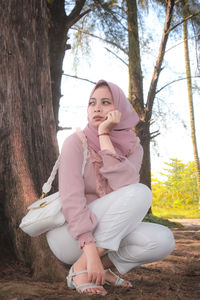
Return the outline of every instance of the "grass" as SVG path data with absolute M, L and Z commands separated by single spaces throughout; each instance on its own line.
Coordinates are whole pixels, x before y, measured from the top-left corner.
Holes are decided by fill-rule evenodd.
M 146 222 L 150 222 L 160 224 L 169 227 L 183 227 L 183 225 L 177 222 L 173 222 L 168 219 L 200 219 L 200 210 L 196 207 L 192 206 L 181 208 L 163 208 L 156 206 L 152 205 L 152 214 L 150 214 L 146 215 L 143 221 Z
M 177 222 L 173 222 L 167 219 L 153 215 L 154 214 L 148 214 L 148 216 L 147 214 L 143 220 L 143 222 L 147 222 L 160 224 L 168 227 L 174 227 L 178 228 L 183 227 L 183 225 Z
M 181 209 L 179 208 L 162 208 L 155 206 L 153 206 L 152 209 L 153 215 L 154 215 L 160 218 L 169 219 L 200 219 L 200 211 L 198 208 L 190 207 L 186 207 Z

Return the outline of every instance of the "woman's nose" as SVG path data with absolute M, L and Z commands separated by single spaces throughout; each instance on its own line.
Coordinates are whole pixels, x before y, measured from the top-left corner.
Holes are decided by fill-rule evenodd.
M 98 112 L 101 111 L 101 104 L 97 103 L 95 106 L 94 110 L 95 110 L 96 113 L 98 110 Z

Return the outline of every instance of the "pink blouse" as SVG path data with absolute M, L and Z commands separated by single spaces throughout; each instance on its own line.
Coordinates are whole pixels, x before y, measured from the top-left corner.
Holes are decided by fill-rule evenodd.
M 104 150 L 97 153 L 92 148 L 88 147 L 87 161 L 85 167 L 84 176 L 82 176 L 81 172 L 83 161 L 83 145 L 81 140 L 77 133 L 74 133 L 65 140 L 62 148 L 59 169 L 59 191 L 62 203 L 62 210 L 66 220 L 69 233 L 76 239 L 78 240 L 81 248 L 86 244 L 96 241 L 91 232 L 95 229 L 97 222 L 95 214 L 89 209 L 87 204 L 113 191 L 130 184 L 134 184 L 139 182 L 139 173 L 141 166 L 143 154 L 143 150 L 138 138 L 137 142 L 134 147 L 132 153 L 127 157 L 115 154 L 108 150 Z

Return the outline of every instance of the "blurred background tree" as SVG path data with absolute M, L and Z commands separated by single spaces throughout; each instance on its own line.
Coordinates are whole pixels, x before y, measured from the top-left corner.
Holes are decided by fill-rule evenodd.
M 152 177 L 153 206 L 153 211 L 155 214 L 160 216 L 163 212 L 164 214 L 172 217 L 173 211 L 176 216 L 176 212 L 180 216 L 184 213 L 180 211 L 187 211 L 189 216 L 190 211 L 195 211 L 198 215 L 198 190 L 195 169 L 195 163 L 191 162 L 185 163 L 175 158 L 170 160 L 170 162 L 165 162 L 166 167 L 162 173 L 161 173 L 163 180 L 159 180 L 153 176 Z

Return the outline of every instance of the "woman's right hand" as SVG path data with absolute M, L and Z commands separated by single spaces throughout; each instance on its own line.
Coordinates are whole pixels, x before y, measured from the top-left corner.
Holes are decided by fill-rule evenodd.
M 90 243 L 92 244 L 85 245 L 83 251 L 84 249 L 85 255 L 86 253 L 87 263 L 88 279 L 89 281 L 98 285 L 104 285 L 105 281 L 105 272 L 100 258 L 95 244 L 94 243 Z
M 105 121 L 104 121 L 99 125 L 98 129 L 98 133 L 100 134 L 105 132 L 109 132 L 118 125 L 121 119 L 121 112 L 117 110 L 113 110 L 115 111 L 110 111 L 107 115 Z

